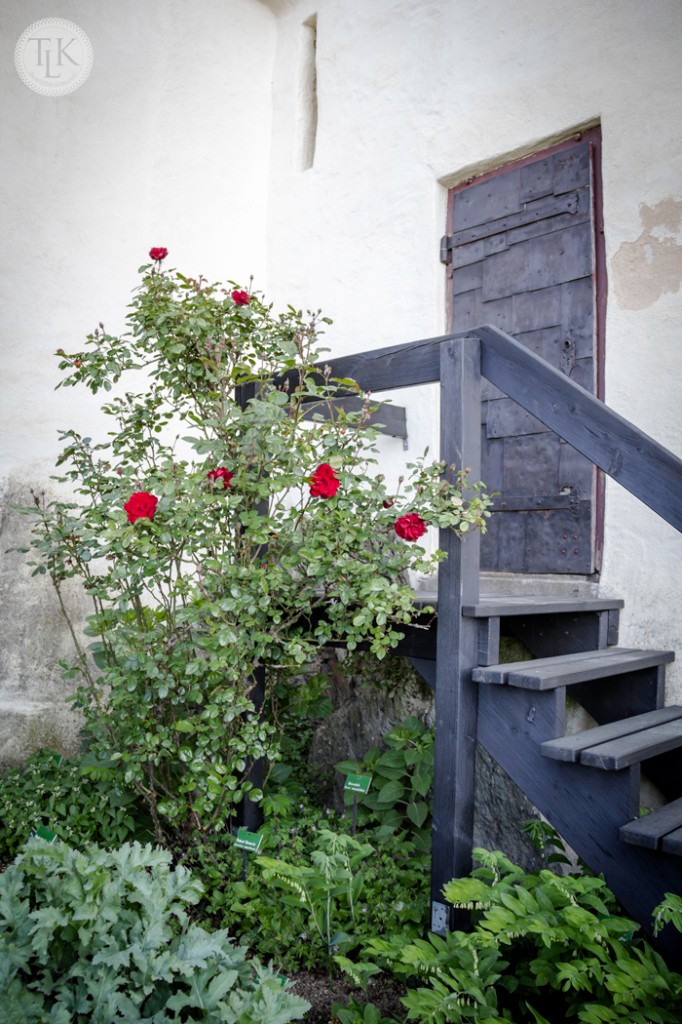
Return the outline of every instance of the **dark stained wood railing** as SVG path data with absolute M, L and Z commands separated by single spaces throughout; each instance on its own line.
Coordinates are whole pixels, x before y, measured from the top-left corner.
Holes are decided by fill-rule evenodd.
M 492 326 L 484 326 L 464 334 L 451 334 L 330 360 L 334 377 L 351 377 L 367 390 L 374 392 L 439 381 L 440 375 L 440 346 L 446 343 L 474 336 L 481 344 L 481 374 L 575 448 L 678 530 L 682 532 L 682 460 L 506 333 Z
M 476 332 L 481 342 L 481 369 L 484 376 L 541 421 L 678 530 L 682 532 L 682 460 L 535 354 L 501 331 L 492 327 L 483 327 Z
M 372 393 L 440 381 L 441 416 L 440 457 L 449 463 L 470 468 L 472 480 L 480 478 L 480 400 L 482 375 L 676 528 L 682 532 L 682 461 L 552 366 L 497 328 L 484 326 L 463 334 L 452 334 L 330 360 L 333 378 L 353 378 L 363 389 Z M 477 662 L 477 632 L 475 620 L 462 617 L 462 606 L 478 601 L 480 540 L 471 533 L 462 544 L 445 531 L 439 543 L 449 556 L 439 569 L 436 698 L 435 777 L 433 801 L 432 928 L 441 933 L 450 924 L 440 893 L 445 882 L 470 872 L 473 841 L 474 775 L 477 724 L 477 689 L 470 676 Z

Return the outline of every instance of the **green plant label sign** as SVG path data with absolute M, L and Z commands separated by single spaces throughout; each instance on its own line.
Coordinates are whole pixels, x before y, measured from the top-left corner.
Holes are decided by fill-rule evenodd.
M 235 844 L 236 848 L 246 850 L 252 852 L 258 852 L 262 842 L 263 834 L 253 833 L 244 828 L 240 828 L 237 833 Z
M 352 792 L 367 793 L 369 789 L 372 779 L 372 775 L 363 775 L 349 774 L 346 779 L 344 789 Z
M 32 829 L 29 838 L 40 837 L 50 844 L 54 843 L 57 837 L 56 833 L 44 826 L 40 826 L 36 829 Z

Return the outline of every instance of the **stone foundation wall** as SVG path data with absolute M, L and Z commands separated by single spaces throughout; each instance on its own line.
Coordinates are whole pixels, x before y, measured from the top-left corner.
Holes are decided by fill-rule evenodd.
M 65 700 L 72 690 L 71 684 L 63 681 L 59 660 L 73 656 L 72 643 L 52 584 L 46 575 L 32 575 L 33 569 L 28 563 L 31 556 L 12 549 L 30 545 L 30 521 L 15 509 L 16 505 L 29 505 L 32 500 L 29 483 L 14 478 L 5 480 L 0 497 L 0 668 L 0 767 L 23 762 L 36 748 L 47 747 L 63 754 L 77 752 L 81 717 Z M 82 619 L 89 609 L 77 585 L 64 587 L 64 598 L 77 621 Z
M 310 762 L 324 771 L 333 772 L 335 764 L 343 760 L 361 760 L 370 747 L 380 745 L 383 736 L 410 715 L 432 727 L 435 720 L 433 695 L 402 658 L 397 668 L 390 658 L 383 663 L 372 662 L 368 655 L 365 669 L 344 670 L 343 661 L 335 668 L 333 660 L 326 660 L 331 680 L 331 695 L 334 711 L 316 730 L 310 752 Z M 497 763 L 479 745 L 476 768 L 476 809 L 474 827 L 474 845 L 502 851 L 513 861 L 530 871 L 546 865 L 535 847 L 522 832 L 522 825 L 527 819 L 540 817 L 539 813 Z M 335 800 L 340 810 L 343 806 L 341 775 L 337 774 L 335 780 Z M 389 681 L 388 693 L 373 685 L 384 671 Z

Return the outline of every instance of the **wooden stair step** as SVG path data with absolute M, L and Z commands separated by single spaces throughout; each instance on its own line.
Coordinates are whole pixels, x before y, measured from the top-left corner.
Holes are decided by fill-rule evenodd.
M 562 613 L 603 612 L 623 609 L 624 601 L 620 599 L 570 598 L 535 595 L 510 595 L 506 596 L 482 595 L 477 603 L 463 606 L 462 612 L 464 616 L 477 618 L 498 617 L 508 617 L 532 615 L 552 615 Z
M 623 841 L 634 845 L 651 849 L 666 849 L 664 842 L 668 844 L 667 852 L 682 854 L 682 797 L 652 812 L 628 822 L 619 829 L 619 836 Z
M 601 744 L 639 733 L 653 726 L 658 726 L 682 718 L 682 706 L 672 705 L 660 709 L 633 716 L 541 743 L 541 755 L 557 760 L 572 762 L 579 762 L 583 751 Z
M 680 856 L 682 855 L 682 827 L 674 831 L 669 833 L 663 837 L 661 844 L 661 848 L 664 852 Z
M 546 741 L 541 744 L 541 755 L 557 760 L 577 763 L 610 771 L 618 770 L 682 746 L 682 707 L 674 705 L 573 734 Z
M 482 683 L 503 684 L 533 690 L 548 690 L 637 671 L 669 663 L 674 660 L 674 653 L 667 651 L 643 651 L 635 649 L 613 647 L 592 651 L 582 652 L 556 657 L 479 667 L 474 669 L 472 677 L 474 681 Z
M 682 719 L 647 729 L 640 733 L 618 739 L 586 750 L 581 754 L 580 763 L 610 771 L 620 770 L 629 766 L 678 748 L 682 746 Z

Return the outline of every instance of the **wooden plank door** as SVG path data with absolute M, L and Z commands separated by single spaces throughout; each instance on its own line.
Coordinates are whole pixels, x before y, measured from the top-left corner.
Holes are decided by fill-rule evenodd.
M 452 190 L 449 207 L 450 235 L 443 240 L 444 259 L 449 265 L 452 331 L 464 331 L 486 323 L 503 329 L 593 393 L 599 394 L 596 269 L 599 265 L 594 212 L 595 158 L 598 150 L 593 141 L 584 139 L 540 154 Z M 490 491 L 499 491 L 490 528 L 482 543 L 482 569 L 504 572 L 592 574 L 598 566 L 597 509 L 598 480 L 593 465 L 497 389 L 485 382 L 482 403 L 482 478 Z

